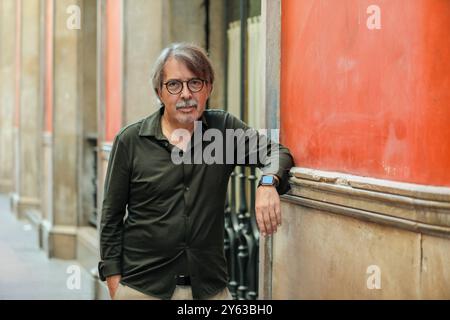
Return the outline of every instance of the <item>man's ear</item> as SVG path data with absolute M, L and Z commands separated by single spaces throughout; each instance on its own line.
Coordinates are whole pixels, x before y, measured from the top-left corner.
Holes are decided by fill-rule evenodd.
M 157 89 L 154 91 L 156 94 L 157 102 L 163 106 L 163 101 L 161 97 L 161 90 Z
M 210 97 L 213 91 L 214 86 L 211 84 L 209 86 L 209 97 Z
M 159 100 L 162 102 L 161 95 L 161 90 L 160 89 L 156 89 L 156 93 Z

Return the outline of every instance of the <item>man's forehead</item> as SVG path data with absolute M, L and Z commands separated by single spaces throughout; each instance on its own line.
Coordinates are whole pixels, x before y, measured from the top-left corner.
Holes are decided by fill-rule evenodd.
M 164 63 L 163 74 L 165 79 L 180 79 L 185 78 L 189 79 L 190 78 L 197 77 L 197 75 L 189 69 L 187 65 L 184 61 L 172 57 L 167 60 L 165 64 Z

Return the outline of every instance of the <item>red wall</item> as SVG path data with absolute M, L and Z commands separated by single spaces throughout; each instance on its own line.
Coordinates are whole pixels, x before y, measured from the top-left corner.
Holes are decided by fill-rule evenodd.
M 349 173 L 360 175 L 421 184 L 450 186 L 450 0 L 323 0 L 282 0 L 281 120 L 282 140 L 293 152 L 297 166 Z M 365 11 L 372 3 L 381 7 L 381 30 L 369 30 L 366 23 L 370 15 Z
M 105 102 L 106 106 L 105 115 L 105 141 L 112 141 L 120 129 L 122 124 L 122 65 L 121 42 L 122 9 L 120 0 L 107 0 L 106 5 L 106 45 L 105 52 L 106 56 L 105 75 Z

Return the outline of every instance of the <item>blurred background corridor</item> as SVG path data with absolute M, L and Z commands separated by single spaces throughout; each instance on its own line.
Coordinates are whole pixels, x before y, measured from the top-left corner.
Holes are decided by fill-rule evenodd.
M 0 251 L 2 262 L 0 266 L 0 299 L 71 299 L 92 299 L 93 293 L 92 281 L 89 281 L 89 274 L 80 266 L 76 260 L 65 260 L 53 259 L 49 260 L 36 242 L 37 237 L 36 230 L 26 221 L 18 221 L 9 210 L 9 199 L 3 195 L 0 195 L 0 214 L 1 218 L 0 229 Z M 70 276 L 74 274 L 73 270 L 80 270 L 80 285 L 71 282 Z

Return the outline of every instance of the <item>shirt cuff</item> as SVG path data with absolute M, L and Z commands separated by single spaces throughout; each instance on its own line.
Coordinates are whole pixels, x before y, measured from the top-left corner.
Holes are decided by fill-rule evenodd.
M 108 277 L 113 275 L 117 275 L 121 274 L 121 265 L 120 261 L 100 261 L 98 266 L 99 276 L 99 277 L 101 281 L 105 281 L 107 276 Z

